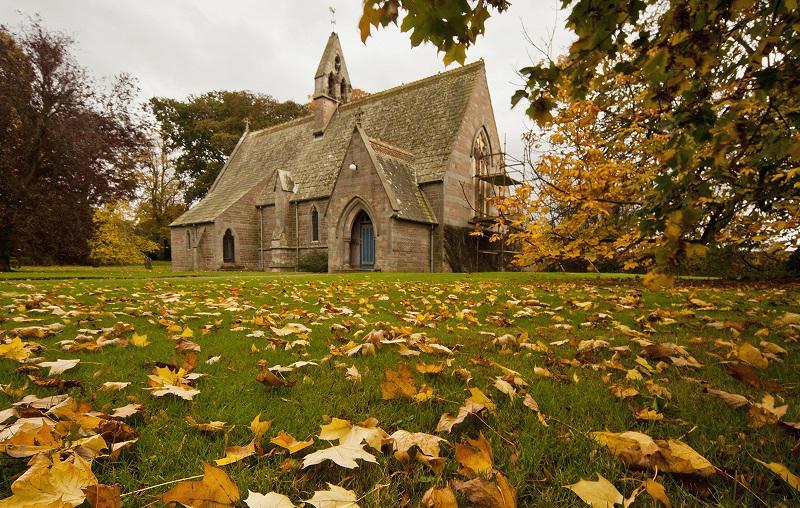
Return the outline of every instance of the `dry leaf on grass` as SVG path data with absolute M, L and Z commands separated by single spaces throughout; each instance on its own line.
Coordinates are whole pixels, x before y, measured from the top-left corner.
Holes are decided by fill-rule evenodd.
M 311 499 L 304 501 L 312 505 L 317 508 L 359 508 L 357 501 L 357 497 L 354 492 L 329 483 L 329 490 L 325 491 L 315 491 Z
M 615 505 L 623 503 L 624 499 L 623 495 L 617 490 L 611 482 L 598 473 L 596 481 L 581 480 L 574 484 L 564 486 L 571 490 L 586 503 L 594 508 L 610 508 Z
M 262 494 L 251 491 L 248 491 L 248 496 L 244 501 L 249 508 L 295 508 L 295 506 L 287 496 L 273 492 Z
M 455 490 L 465 497 L 469 504 L 466 506 L 472 506 L 484 508 L 516 508 L 516 489 L 511 486 L 502 474 L 496 473 L 495 478 L 496 482 L 492 482 L 484 478 L 479 477 L 466 481 L 453 480 L 452 484 Z
M 113 485 L 95 484 L 87 487 L 83 490 L 86 496 L 86 500 L 92 508 L 120 508 L 121 504 L 120 489 L 118 485 Z
M 176 502 L 195 508 L 234 506 L 240 499 L 239 489 L 222 469 L 216 468 L 207 464 L 203 464 L 204 470 L 203 479 L 196 481 L 182 481 L 161 496 L 161 501 L 165 503 Z
M 448 487 L 439 489 L 432 487 L 424 493 L 421 502 L 421 504 L 427 508 L 459 508 L 453 491 Z
M 12 496 L 0 501 L 0 506 L 11 508 L 16 507 L 74 507 L 83 503 L 86 497 L 83 489 L 98 483 L 96 478 L 92 472 L 90 463 L 74 454 L 62 461 L 57 457 L 51 458 L 44 454 L 40 454 L 33 457 L 29 463 L 30 467 L 18 478 L 11 485 Z
M 331 447 L 311 453 L 305 456 L 303 460 L 303 468 L 318 464 L 326 460 L 329 460 L 344 468 L 352 469 L 358 467 L 357 458 L 369 462 L 376 463 L 377 461 L 373 455 L 365 451 L 362 445 L 350 442 Z
M 647 494 L 666 508 L 671 508 L 671 503 L 667 495 L 663 484 L 651 479 L 648 479 L 645 484 Z
M 800 477 L 792 473 L 787 467 L 782 464 L 773 462 L 767 463 L 757 459 L 754 459 L 755 461 L 771 470 L 789 485 L 796 490 L 800 491 Z
M 711 463 L 686 444 L 680 441 L 671 439 L 654 441 L 651 437 L 641 433 L 629 431 L 621 433 L 601 432 L 592 432 L 591 436 L 597 441 L 605 446 L 628 466 L 681 474 L 693 474 L 705 477 L 713 475 L 717 470 Z
M 278 435 L 270 440 L 271 443 L 286 449 L 291 454 L 295 453 L 310 446 L 314 443 L 313 439 L 306 441 L 298 441 L 291 435 L 281 430 Z
M 468 444 L 455 443 L 455 458 L 463 467 L 461 473 L 468 477 L 473 477 L 477 475 L 484 475 L 491 472 L 493 467 L 493 459 L 491 446 L 481 432 L 478 439 L 467 439 Z
M 60 374 L 68 370 L 73 368 L 80 363 L 80 359 L 69 359 L 71 360 L 57 359 L 59 360 L 48 362 L 44 362 L 37 364 L 41 367 L 50 368 L 48 375 L 51 376 Z

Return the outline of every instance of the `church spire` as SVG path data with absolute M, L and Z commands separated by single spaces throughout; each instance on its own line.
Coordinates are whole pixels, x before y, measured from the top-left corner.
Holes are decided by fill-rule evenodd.
M 340 103 L 346 103 L 350 98 L 352 91 L 352 86 L 344 59 L 340 42 L 337 34 L 332 32 L 327 42 L 315 75 L 315 83 L 314 98 L 322 96 L 326 96 Z

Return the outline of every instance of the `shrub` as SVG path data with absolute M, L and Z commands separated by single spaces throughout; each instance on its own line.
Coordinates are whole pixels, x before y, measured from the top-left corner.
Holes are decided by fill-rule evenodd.
M 328 256 L 327 249 L 312 249 L 302 254 L 300 258 L 299 267 L 301 271 L 323 273 L 328 271 Z

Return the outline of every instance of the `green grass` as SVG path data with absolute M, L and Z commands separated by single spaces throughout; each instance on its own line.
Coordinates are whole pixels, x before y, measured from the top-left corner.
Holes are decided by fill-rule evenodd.
M 59 335 L 41 340 L 45 359 L 80 358 L 82 363 L 60 376 L 84 383 L 68 393 L 102 411 L 136 401 L 146 408 L 129 422 L 142 436 L 117 462 L 99 458 L 92 468 L 103 483 L 118 483 L 124 492 L 202 473 L 202 463 L 223 457 L 225 445 L 245 445 L 250 438 L 248 424 L 257 413 L 274 421 L 264 443 L 283 429 L 299 439 L 310 439 L 331 416 L 357 421 L 374 416 L 389 434 L 398 429 L 432 433 L 442 412 L 456 413 L 470 386 L 479 387 L 497 403 L 497 413 L 481 421 L 469 420 L 444 437 L 455 443 L 483 432 L 493 445 L 495 465 L 519 491 L 518 506 L 584 506 L 564 485 L 603 474 L 626 496 L 653 472 L 633 471 L 587 437 L 586 432 L 638 430 L 657 438 L 682 439 L 718 467 L 747 484 L 749 491 L 721 474 L 704 481 L 659 473 L 674 506 L 757 506 L 755 494 L 769 504 L 800 505 L 800 495 L 752 459 L 781 462 L 798 474 L 797 459 L 789 452 L 798 439 L 774 426 L 752 430 L 745 409 L 734 409 L 707 394 L 691 378 L 759 401 L 765 393 L 735 379 L 724 370 L 730 349 L 718 341 L 760 343 L 754 332 L 770 327 L 768 339 L 790 351 L 758 374 L 788 386 L 780 395 L 789 407 L 784 421 L 799 421 L 797 333 L 772 327 L 776 318 L 800 307 L 800 287 L 685 281 L 669 292 L 643 290 L 638 278 L 557 274 L 376 274 L 272 276 L 249 273 L 174 274 L 161 264 L 152 270 L 72 268 L 24 270 L 0 282 L 0 316 L 3 330 L 29 324 L 12 321 L 30 295 L 39 294 L 66 310 L 80 311 Z M 243 492 L 276 490 L 298 503 L 331 482 L 356 491 L 363 507 L 416 506 L 426 489 L 457 477 L 452 446 L 442 448 L 449 460 L 441 476 L 420 465 L 404 466 L 388 452 L 377 454 L 379 462 L 350 470 L 327 464 L 306 469 L 280 468 L 287 456 L 279 450 L 224 467 Z M 414 373 L 418 384 L 432 385 L 437 399 L 419 405 L 407 400 L 381 400 L 383 372 L 399 363 L 440 362 L 442 355 L 401 356 L 396 346 L 381 347 L 375 356 L 334 357 L 287 375 L 294 387 L 276 388 L 257 383 L 258 361 L 286 365 L 301 359 L 322 361 L 330 351 L 374 328 L 387 330 L 406 325 L 455 350 L 452 366 L 437 375 Z M 606 349 L 571 366 L 580 340 L 599 339 L 631 349 L 616 356 L 625 369 L 633 369 L 641 347 L 620 331 L 614 321 L 640 330 L 639 321 L 658 309 L 675 314 L 676 324 L 654 324 L 648 341 L 684 344 L 704 367 L 700 369 L 669 367 L 649 378 L 672 391 L 672 401 L 650 397 L 642 380 L 625 383 L 638 388 L 641 395 L 620 401 L 609 392 L 609 383 L 623 382 L 626 372 L 609 367 L 613 352 Z M 167 317 L 193 330 L 202 350 L 196 371 L 207 374 L 196 383 L 201 393 L 192 401 L 152 396 L 144 389 L 154 361 L 171 362 L 175 356 L 174 344 L 158 317 Z M 145 348 L 109 346 L 95 352 L 61 352 L 56 341 L 74 338 L 78 329 L 108 327 L 119 321 L 132 324 L 152 342 Z M 281 322 L 299 322 L 311 328 L 309 348 L 268 349 L 270 330 L 250 323 L 257 310 L 271 313 Z M 491 387 L 500 370 L 493 362 L 518 371 L 529 384 L 528 391 L 550 419 L 544 428 L 532 411 Z M 479 332 L 528 334 L 531 342 L 570 341 L 548 353 L 517 351 L 508 355 Z M 10 484 L 25 468 L 23 460 L 1 457 L 0 498 L 10 495 Z M 187 415 L 199 421 L 224 420 L 235 427 L 227 433 L 201 434 L 184 422 Z M 12 360 L 0 359 L 0 383 L 20 387 L 28 381 Z M 432 313 L 441 317 L 432 328 L 413 326 L 401 319 L 409 312 Z M 635 420 L 634 409 L 652 407 L 664 413 L 665 421 L 650 423 Z M 741 335 L 706 326 L 708 320 L 743 322 Z M 128 505 L 145 506 L 167 487 L 125 498 Z M 350 307 L 357 315 L 328 317 L 321 311 L 326 304 Z M 682 315 L 692 297 L 712 303 L 715 308 Z M 121 393 L 96 390 L 105 381 L 132 381 Z M 345 379 L 345 367 L 355 365 L 364 377 L 358 385 Z M 49 313 L 27 312 L 41 324 L 64 321 Z M 451 375 L 453 368 L 469 368 L 473 378 L 468 384 Z M 476 312 L 477 324 L 466 323 L 457 314 L 468 307 Z M 555 376 L 546 379 L 533 374 L 534 367 L 547 367 Z M 54 390 L 30 385 L 26 393 L 53 394 Z M 17 400 L 0 392 L 0 410 Z M 657 506 L 644 493 L 634 506 Z M 246 337 L 255 328 L 266 330 L 266 338 Z M 513 315 L 527 306 L 534 310 L 528 318 Z M 208 366 L 201 360 L 221 354 L 220 362 Z M 348 332 L 331 331 L 334 322 L 346 325 Z M 210 334 L 200 335 L 201 325 L 216 325 Z M 593 301 L 588 311 L 572 303 Z M 599 312 L 609 315 L 612 321 L 594 320 Z M 325 446 L 320 441 L 298 456 Z

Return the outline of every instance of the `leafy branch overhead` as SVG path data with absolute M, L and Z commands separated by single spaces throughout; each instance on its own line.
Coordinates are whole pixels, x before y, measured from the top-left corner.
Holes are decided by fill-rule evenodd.
M 425 42 L 432 43 L 438 51 L 443 52 L 445 65 L 455 62 L 464 64 L 468 48 L 476 43 L 479 36 L 484 34 L 486 21 L 490 18 L 492 9 L 499 13 L 505 11 L 511 4 L 505 0 L 444 0 L 433 2 L 425 0 L 365 0 L 363 8 L 363 12 L 359 22 L 359 28 L 362 41 L 366 42 L 371 34 L 372 28 L 385 27 L 392 23 L 397 24 L 401 10 L 407 12 L 400 24 L 400 29 L 404 32 L 410 32 L 411 45 L 415 47 Z
M 590 0 L 564 0 L 561 5 L 567 13 L 566 27 L 577 38 L 564 55 L 544 55 L 539 63 L 518 70 L 525 85 L 511 97 L 512 105 L 527 103 L 526 113 L 540 127 L 527 135 L 529 152 L 526 182 L 514 197 L 494 203 L 503 216 L 497 226 L 511 230 L 524 251 L 518 264 L 559 263 L 578 258 L 592 264 L 621 257 L 615 267 L 655 266 L 651 281 L 665 283 L 664 274 L 702 255 L 708 246 L 769 254 L 791 251 L 800 243 L 800 86 L 797 76 L 800 68 L 800 10 L 794 0 L 738 0 L 707 3 L 687 1 L 598 2 Z M 401 30 L 410 32 L 412 46 L 428 40 L 445 53 L 444 62 L 464 62 L 464 52 L 483 32 L 487 16 L 504 12 L 506 3 L 461 2 L 366 1 L 360 24 L 363 40 L 372 28 L 402 19 Z

